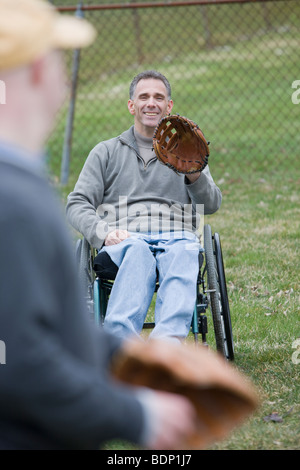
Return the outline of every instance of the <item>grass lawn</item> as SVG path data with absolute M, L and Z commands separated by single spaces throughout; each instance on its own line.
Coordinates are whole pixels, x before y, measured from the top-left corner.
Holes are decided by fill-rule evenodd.
M 221 185 L 224 197 L 223 206 L 218 213 L 212 217 L 211 224 L 221 236 L 234 333 L 236 366 L 250 377 L 260 390 L 262 402 L 260 409 L 241 429 L 234 432 L 228 440 L 215 446 L 216 449 L 300 449 L 300 437 L 299 364 L 292 360 L 294 341 L 300 337 L 299 312 L 299 191 L 300 179 L 287 182 L 279 187 L 277 177 L 266 177 L 265 179 L 252 177 L 250 181 L 230 181 L 229 176 Z M 282 418 L 281 422 L 267 421 L 263 418 L 277 412 Z

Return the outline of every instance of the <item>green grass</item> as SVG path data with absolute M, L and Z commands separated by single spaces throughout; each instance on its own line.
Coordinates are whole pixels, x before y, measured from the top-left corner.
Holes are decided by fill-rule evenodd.
M 223 205 L 219 213 L 212 217 L 211 225 L 221 236 L 232 318 L 236 355 L 236 365 L 251 378 L 260 390 L 262 405 L 253 418 L 237 431 L 225 443 L 214 446 L 218 449 L 299 449 L 300 413 L 299 390 L 299 365 L 292 362 L 293 342 L 300 337 L 299 315 L 300 311 L 298 269 L 299 271 L 299 188 L 300 180 L 287 181 L 285 185 L 278 186 L 277 178 L 267 177 L 263 180 L 253 178 L 247 183 L 224 181 L 221 186 L 224 194 Z M 283 418 L 282 422 L 265 422 L 263 418 L 273 412 L 278 412 Z
M 212 141 L 210 163 L 212 173 L 223 194 L 223 202 L 219 211 L 205 220 L 221 237 L 235 344 L 235 366 L 251 378 L 260 391 L 261 406 L 249 420 L 226 440 L 214 445 L 213 449 L 300 449 L 300 436 L 299 365 L 292 361 L 294 341 L 300 337 L 299 314 L 299 297 L 300 179 L 299 156 L 300 135 L 295 126 L 299 118 L 300 106 L 291 105 L 291 82 L 299 76 L 299 65 L 294 59 L 300 45 L 300 41 L 286 34 L 284 52 L 278 52 L 279 37 L 272 31 L 262 40 L 256 39 L 220 50 L 191 52 L 167 62 L 153 63 L 165 74 L 172 77 L 176 107 L 175 111 L 187 115 L 203 125 L 203 129 Z M 81 85 L 78 96 L 74 143 L 70 179 L 67 186 L 58 188 L 63 200 L 74 185 L 88 152 L 99 140 L 111 137 L 113 132 L 107 123 L 114 123 L 114 136 L 132 123 L 126 107 L 128 83 L 132 77 L 132 70 L 125 70 L 103 78 L 92 85 L 87 81 Z M 55 182 L 59 182 L 60 156 L 54 148 L 62 140 L 64 121 L 62 121 L 49 143 L 51 173 Z M 107 444 L 106 449 L 134 449 L 131 444 L 117 441 Z M 265 421 L 264 418 L 276 411 L 282 418 L 282 422 Z M 189 112 L 193 103 L 198 101 L 200 105 L 191 116 Z M 213 345 L 214 337 L 210 327 L 209 343 Z M 285 63 L 282 68 L 282 53 Z M 153 315 L 153 304 L 149 314 Z

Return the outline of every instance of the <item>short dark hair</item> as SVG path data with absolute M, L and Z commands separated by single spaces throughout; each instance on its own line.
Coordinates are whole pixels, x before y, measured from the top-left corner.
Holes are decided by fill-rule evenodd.
M 164 84 L 167 90 L 168 98 L 170 101 L 171 97 L 171 87 L 169 82 L 165 76 L 159 72 L 155 70 L 148 70 L 143 72 L 142 72 L 135 76 L 130 85 L 129 91 L 129 95 L 130 99 L 134 99 L 133 98 L 138 82 L 143 79 L 149 79 L 153 78 L 154 79 L 161 80 Z

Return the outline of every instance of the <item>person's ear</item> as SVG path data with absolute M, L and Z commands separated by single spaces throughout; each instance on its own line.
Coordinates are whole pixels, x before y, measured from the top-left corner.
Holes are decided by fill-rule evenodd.
M 128 102 L 128 109 L 130 113 L 130 114 L 134 115 L 135 114 L 135 110 L 133 100 L 129 99 Z
M 167 113 L 170 114 L 173 107 L 173 100 L 169 100 L 168 103 L 167 109 Z

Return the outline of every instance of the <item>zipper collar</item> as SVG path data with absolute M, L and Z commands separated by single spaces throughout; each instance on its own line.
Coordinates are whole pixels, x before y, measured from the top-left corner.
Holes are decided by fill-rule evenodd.
M 129 147 L 134 150 L 138 158 L 142 161 L 145 170 L 149 165 L 150 163 L 156 160 L 156 158 L 155 153 L 153 158 L 151 158 L 146 164 L 145 162 L 140 154 L 134 134 L 134 126 L 131 126 L 128 130 L 124 131 L 119 137 L 120 142 L 121 142 Z

